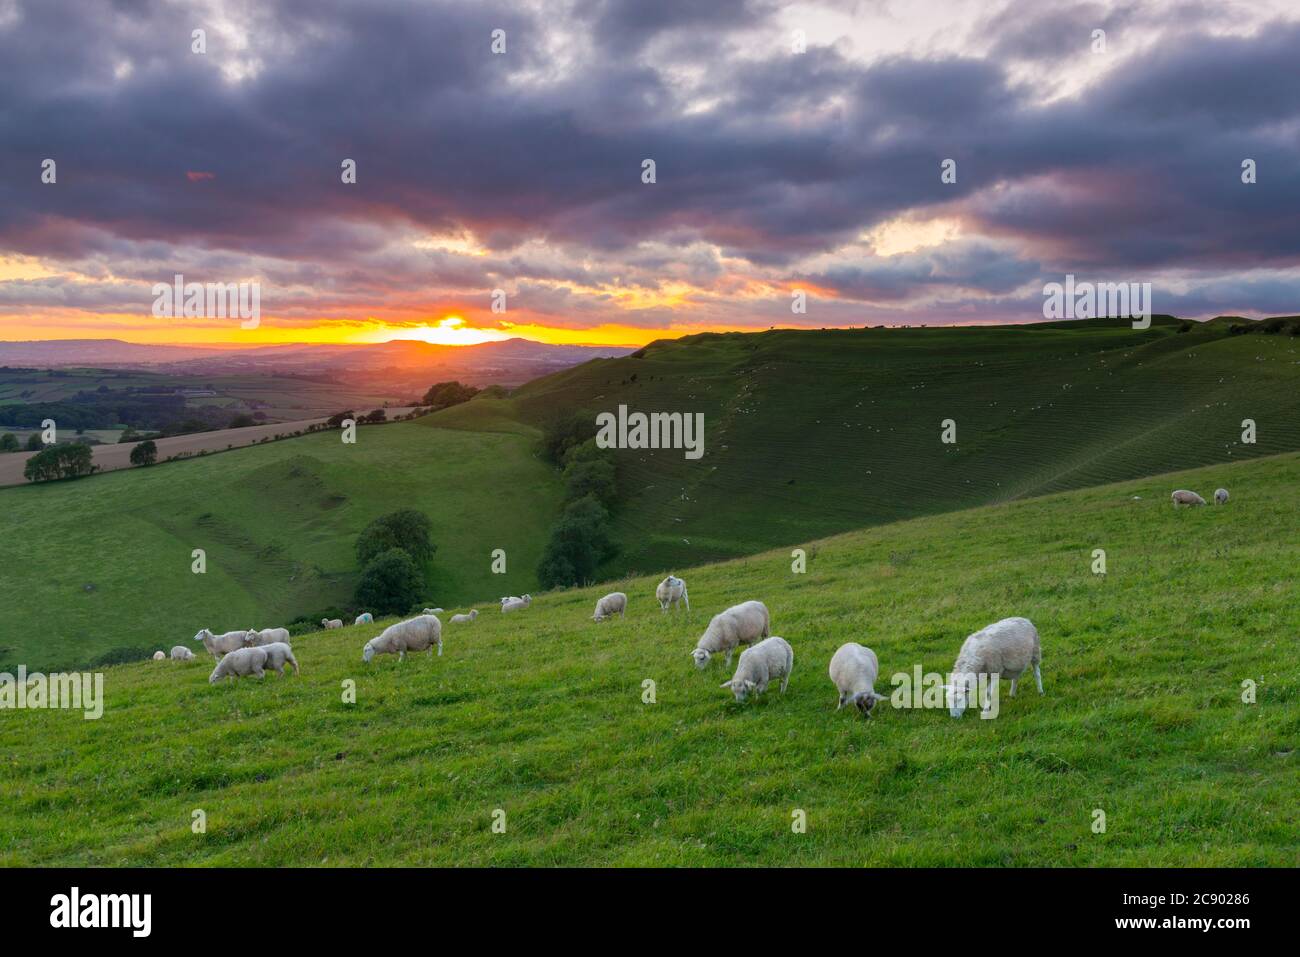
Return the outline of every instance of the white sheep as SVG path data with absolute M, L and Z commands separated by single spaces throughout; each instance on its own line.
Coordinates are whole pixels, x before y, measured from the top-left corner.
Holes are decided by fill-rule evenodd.
M 1182 505 L 1193 506 L 1202 505 L 1206 505 L 1206 501 L 1197 493 L 1187 490 L 1180 489 L 1173 492 L 1171 496 L 1172 501 L 1175 507 Z
M 450 622 L 460 624 L 473 622 L 476 618 L 478 614 L 478 610 L 474 609 L 467 614 L 458 614 L 454 615 L 450 618 Z
M 329 630 L 334 629 L 338 629 L 343 627 L 343 623 L 341 619 L 329 619 L 323 618 L 320 623 L 323 629 Z
M 172 648 L 170 652 L 170 659 L 180 661 L 192 661 L 195 657 L 192 651 L 188 648 L 182 645 L 177 645 Z M 156 658 L 161 656 L 161 651 L 155 655 Z
M 998 621 L 967 637 L 962 645 L 953 667 L 950 683 L 945 687 L 951 716 L 959 719 L 966 708 L 968 694 L 982 675 L 988 682 L 1005 677 L 1011 679 L 1010 696 L 1014 698 L 1019 678 L 1031 665 L 1039 692 L 1043 693 L 1040 665 L 1041 659 L 1040 637 L 1035 626 L 1025 617 L 1013 617 Z
M 366 612 L 359 615 L 354 621 L 354 625 L 369 624 L 373 623 L 373 617 L 371 613 Z
M 737 668 L 731 680 L 722 683 L 720 687 L 731 689 L 737 702 L 744 702 L 749 694 L 761 694 L 767 689 L 769 682 L 780 678 L 780 693 L 785 692 L 793 665 L 793 651 L 788 642 L 779 636 L 771 636 L 743 650 L 740 655 Z
M 670 574 L 657 586 L 655 595 L 660 604 L 663 611 L 667 612 L 670 607 L 675 608 L 679 601 L 684 603 L 687 611 L 689 611 L 689 600 L 685 581 Z
M 761 602 L 750 600 L 732 607 L 714 616 L 691 654 L 698 668 L 704 668 L 713 654 L 725 653 L 725 664 L 729 667 L 732 654 L 740 644 L 748 645 L 770 635 L 770 618 L 767 607 Z
M 263 646 L 278 642 L 291 645 L 288 629 L 282 628 L 254 629 L 248 630 L 245 642 L 245 646 Z
M 165 660 L 167 656 L 162 650 L 157 650 L 153 656 L 153 660 L 157 661 L 161 660 Z
M 294 656 L 291 648 L 287 643 L 275 642 L 260 647 L 266 652 L 266 660 L 263 668 L 276 671 L 279 675 L 283 676 L 285 663 L 292 666 L 295 674 L 300 674 L 300 667 Z
M 436 644 L 438 656 L 442 656 L 441 622 L 433 615 L 423 615 L 389 626 L 379 635 L 366 643 L 363 649 L 363 661 L 369 663 L 376 654 L 399 654 L 399 660 L 404 660 L 407 651 L 416 652 L 428 649 L 432 658 L 433 648 Z
M 1215 491 L 1214 500 L 1216 505 L 1226 504 L 1229 499 L 1229 494 L 1227 490 L 1223 488 L 1220 488 Z
M 625 617 L 627 598 L 626 594 L 621 592 L 613 592 L 599 599 L 596 604 L 593 620 L 599 622 L 612 617 L 616 614 L 621 617 Z
M 444 609 L 439 607 L 439 608 L 424 608 L 422 614 L 427 615 L 437 614 L 444 612 Z
M 503 601 L 501 608 L 502 612 L 505 613 L 529 607 L 531 603 L 531 595 L 525 595 L 519 598 L 511 598 Z
M 265 647 L 243 647 L 225 654 L 217 664 L 209 678 L 209 683 L 214 684 L 223 677 L 239 677 L 252 675 L 260 679 L 264 677 L 264 669 L 267 662 L 268 654 Z
M 832 657 L 829 667 L 829 676 L 839 693 L 837 711 L 849 704 L 855 707 L 864 715 L 870 718 L 872 709 L 878 701 L 884 700 L 885 696 L 874 692 L 874 683 L 880 674 L 877 656 L 871 648 L 850 641 L 840 646 Z
M 214 658 L 219 660 L 221 656 L 244 646 L 247 632 L 243 630 L 227 632 L 216 636 L 209 629 L 204 628 L 195 635 L 193 640 L 202 642 L 205 648 L 212 654 Z

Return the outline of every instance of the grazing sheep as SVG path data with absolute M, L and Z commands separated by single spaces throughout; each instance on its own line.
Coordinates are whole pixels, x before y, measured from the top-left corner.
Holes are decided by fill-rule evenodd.
M 165 660 L 166 656 L 162 650 L 157 650 L 153 656 L 153 660 Z
M 232 631 L 215 636 L 209 629 L 204 628 L 195 635 L 193 640 L 202 642 L 207 650 L 218 660 L 225 654 L 236 650 L 244 646 L 247 631 Z
M 750 644 L 770 635 L 770 618 L 767 607 L 761 602 L 751 600 L 732 607 L 714 616 L 691 654 L 698 668 L 704 668 L 713 654 L 725 653 L 725 664 L 729 667 L 732 654 L 740 644 Z
M 531 604 L 531 596 L 525 595 L 520 598 L 512 598 L 508 599 L 502 603 L 501 609 L 504 614 L 515 610 L 526 608 Z
M 765 692 L 770 681 L 780 678 L 780 692 L 785 692 L 793 665 L 793 651 L 788 642 L 779 636 L 771 636 L 743 650 L 739 657 L 737 669 L 731 680 L 722 683 L 720 687 L 732 689 L 736 702 L 744 702 L 749 694 L 759 694 Z
M 863 715 L 870 717 L 873 706 L 887 697 L 874 692 L 874 683 L 880 674 L 877 656 L 871 648 L 850 641 L 840 646 L 832 657 L 829 667 L 829 676 L 839 692 L 837 711 L 847 705 L 855 706 Z
M 1172 501 L 1175 507 L 1182 505 L 1194 506 L 1199 505 L 1201 506 L 1206 505 L 1206 501 L 1197 493 L 1187 490 L 1180 489 L 1173 492 L 1171 496 Z
M 295 674 L 300 674 L 300 667 L 295 658 L 291 648 L 287 643 L 275 642 L 260 647 L 266 652 L 266 660 L 263 668 L 276 671 L 279 675 L 283 676 L 286 662 L 292 666 Z
M 354 621 L 354 625 L 368 624 L 373 623 L 373 617 L 371 613 L 366 612 L 359 615 Z
M 1041 654 L 1039 634 L 1032 622 L 1022 617 L 1013 617 L 998 621 L 967 637 L 962 645 L 954 665 L 950 683 L 946 688 L 951 716 L 958 719 L 966 709 L 969 690 L 976 685 L 978 676 L 985 675 L 990 682 L 995 676 L 1011 678 L 1010 696 L 1014 698 L 1019 678 L 1031 665 L 1039 692 L 1043 693 L 1040 668 Z
M 248 629 L 245 646 L 263 646 L 278 642 L 290 645 L 290 636 L 287 628 L 270 628 L 266 629 Z
M 434 615 L 423 615 L 389 626 L 380 635 L 367 642 L 363 649 L 363 661 L 369 663 L 376 654 L 399 654 L 399 660 L 404 660 L 407 651 L 416 652 L 428 649 L 432 658 L 433 648 L 436 644 L 438 656 L 442 656 L 441 623 Z
M 244 647 L 230 652 L 220 659 L 209 678 L 209 683 L 214 684 L 223 677 L 239 677 L 252 675 L 259 679 L 263 678 L 268 655 L 266 647 Z
M 621 617 L 625 617 L 627 598 L 626 594 L 621 592 L 613 592 L 599 599 L 596 605 L 593 620 L 598 622 L 613 617 L 616 613 Z
M 657 586 L 655 595 L 665 613 L 671 607 L 675 608 L 679 601 L 684 603 L 687 611 L 689 611 L 689 600 L 685 581 L 670 574 Z
M 454 615 L 450 618 L 450 622 L 460 624 L 473 622 L 477 618 L 478 611 L 475 609 L 466 614 L 458 614 Z
M 192 651 L 188 648 L 182 645 L 178 645 L 171 648 L 170 657 L 172 660 L 183 661 L 192 661 L 195 657 Z M 159 659 L 163 653 L 159 652 L 154 656 Z
M 425 608 L 421 614 L 428 615 L 442 613 L 445 609 L 438 607 L 440 608 Z
M 1227 490 L 1223 488 L 1220 488 L 1215 491 L 1214 500 L 1216 505 L 1226 504 L 1229 499 L 1229 494 Z
M 323 618 L 320 623 L 322 627 L 327 630 L 334 629 L 338 629 L 343 627 L 343 623 L 341 619 L 327 619 Z

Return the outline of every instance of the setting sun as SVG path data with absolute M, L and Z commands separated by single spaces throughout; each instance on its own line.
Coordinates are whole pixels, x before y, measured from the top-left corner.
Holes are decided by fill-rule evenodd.
M 468 326 L 462 316 L 450 315 L 433 324 L 402 332 L 390 339 L 413 339 L 439 345 L 473 345 L 487 342 L 504 340 L 511 337 L 508 333 Z

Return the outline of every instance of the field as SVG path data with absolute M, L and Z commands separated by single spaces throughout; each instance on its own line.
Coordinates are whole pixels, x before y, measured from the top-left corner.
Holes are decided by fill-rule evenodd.
M 1146 332 L 1111 320 L 1023 326 L 805 331 L 704 335 L 653 344 L 637 356 L 597 361 L 529 383 L 512 397 L 513 415 L 540 425 L 560 406 L 612 412 L 621 402 L 634 411 L 703 412 L 707 438 L 703 459 L 688 462 L 680 450 L 620 451 L 620 480 L 628 498 L 615 523 L 623 553 L 604 570 L 614 576 L 633 569 L 648 573 L 748 554 L 801 540 L 903 519 L 1261 455 L 1300 450 L 1300 336 L 1229 335 L 1227 321 L 1191 325 L 1159 317 Z M 1258 425 L 1255 444 L 1242 443 L 1242 420 L 1250 418 Z M 956 422 L 956 445 L 939 441 L 945 419 Z
M 98 722 L 64 710 L 0 713 L 0 865 L 1205 865 L 1296 865 L 1300 860 L 1300 781 L 1295 750 L 1300 733 L 1300 674 L 1297 670 L 1300 457 L 1292 454 L 905 521 L 808 543 L 808 573 L 791 574 L 789 549 L 680 572 L 688 579 L 694 612 L 664 617 L 652 600 L 653 578 L 620 582 L 632 599 L 627 620 L 590 622 L 593 600 L 612 586 L 546 594 L 518 616 L 487 612 L 472 626 L 445 626 L 445 655 L 361 664 L 361 645 L 386 622 L 294 639 L 303 675 L 208 686 L 210 663 L 145 662 L 106 669 L 106 712 Z M 964 635 L 1012 613 L 1031 617 L 1042 632 L 1045 697 L 1026 687 L 991 720 L 880 706 L 871 721 L 836 710 L 826 663 L 840 642 L 861 641 L 879 652 L 883 674 L 947 670 Z M 747 598 L 762 598 L 797 655 L 788 693 L 732 704 L 719 663 L 697 673 L 687 655 L 711 613 Z M 317 524 L 316 508 L 286 502 L 284 477 L 307 463 L 332 487 L 344 487 L 339 462 L 306 440 L 260 451 L 261 469 L 241 472 L 248 497 L 224 502 L 227 517 L 260 501 Z M 49 489 L 19 532 L 29 538 L 38 515 L 59 525 L 25 565 L 59 569 L 82 548 L 73 501 Z M 141 621 L 157 617 L 159 596 L 177 587 L 174 568 L 119 559 L 119 588 L 149 588 L 132 598 Z M 1176 511 L 1168 501 L 1174 487 L 1211 491 L 1221 484 L 1233 492 L 1229 505 Z M 150 529 L 136 498 L 102 501 L 97 515 L 131 517 L 117 535 Z M 12 591 L 34 610 L 22 624 L 24 634 L 58 606 L 27 579 Z M 209 496 L 231 496 L 235 476 L 208 475 Z M 106 496 L 113 482 L 147 477 L 110 475 L 76 491 Z M 328 544 L 338 529 L 312 524 L 312 540 L 342 563 Z M 168 539 L 183 570 L 190 537 Z M 232 468 L 233 454 L 185 468 Z M 1108 575 L 1092 574 L 1096 548 L 1105 549 Z M 792 832 L 793 812 L 806 813 L 806 833 Z M 192 833 L 194 811 L 206 814 L 206 833 Z M 656 703 L 643 703 L 644 681 L 655 681 Z M 429 442 L 451 443 L 456 433 L 432 430 Z M 1256 703 L 1242 702 L 1245 681 L 1255 682 Z M 496 810 L 505 812 L 505 833 L 491 829 Z M 355 704 L 341 700 L 347 681 L 355 681 Z
M 430 600 L 442 606 L 535 589 L 534 573 L 546 531 L 558 510 L 559 490 L 553 471 L 534 456 L 535 432 L 481 433 L 433 428 L 424 420 L 360 428 L 356 445 L 344 445 L 335 431 L 177 462 L 63 482 L 0 490 L 6 533 L 0 537 L 0 567 L 9 604 L 0 634 L 0 670 L 81 665 L 115 649 L 172 646 L 206 625 L 216 630 L 281 625 L 300 614 L 325 611 L 350 601 L 358 570 L 352 548 L 357 534 L 372 518 L 401 507 L 416 507 L 431 516 L 438 551 L 429 570 Z M 507 575 L 491 574 L 490 551 L 507 549 Z M 206 549 L 207 573 L 191 573 L 193 548 Z

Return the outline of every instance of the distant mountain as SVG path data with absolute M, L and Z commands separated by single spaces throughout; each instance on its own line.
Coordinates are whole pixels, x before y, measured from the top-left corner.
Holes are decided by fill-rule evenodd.
M 53 367 L 58 366 L 113 366 L 128 365 L 153 366 L 162 363 L 189 360 L 222 353 L 227 350 L 220 347 L 195 347 L 168 345 L 142 345 L 114 339 L 0 341 L 0 365 Z

